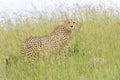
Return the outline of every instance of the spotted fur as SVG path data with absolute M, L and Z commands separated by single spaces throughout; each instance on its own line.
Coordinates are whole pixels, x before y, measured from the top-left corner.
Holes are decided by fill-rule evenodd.
M 48 35 L 35 37 L 31 37 L 25 40 L 22 44 L 21 49 L 21 53 L 27 57 L 29 61 L 35 60 L 41 56 L 46 56 L 55 54 L 58 55 L 56 54 L 64 55 L 68 55 L 68 49 L 70 41 L 70 36 L 72 32 L 73 28 L 74 30 L 76 26 L 76 21 L 71 19 L 72 20 L 68 20 L 64 22 L 64 24 L 59 26 L 55 28 L 53 32 L 52 32 Z

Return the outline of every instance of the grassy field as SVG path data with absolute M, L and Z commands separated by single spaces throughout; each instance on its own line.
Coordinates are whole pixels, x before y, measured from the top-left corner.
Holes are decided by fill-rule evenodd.
M 68 59 L 64 60 L 61 57 L 61 64 L 57 65 L 54 59 L 54 56 L 49 59 L 50 60 L 45 60 L 39 64 L 35 64 L 35 66 L 29 66 L 24 58 L 21 57 L 20 50 L 20 46 L 22 41 L 27 38 L 31 36 L 39 36 L 43 35 L 48 34 L 58 25 L 62 23 L 66 18 L 70 18 L 65 14 L 67 13 L 62 13 L 58 16 L 53 14 L 51 18 L 49 18 L 46 16 L 42 16 L 34 21 L 33 22 L 31 17 L 31 19 L 27 18 L 23 20 L 22 17 L 18 16 L 15 20 L 16 23 L 13 24 L 9 18 L 4 24 L 1 21 L 0 26 L 4 25 L 7 26 L 7 30 L 4 30 L 3 27 L 0 27 L 0 80 L 120 80 L 120 16 L 115 12 L 111 10 L 102 9 L 101 12 L 97 12 L 96 9 L 92 8 L 93 9 L 87 9 L 82 12 L 78 8 L 72 17 L 78 20 L 78 26 L 77 28 L 71 36 L 71 42 L 69 50 L 69 54 L 71 55 Z M 101 58 L 105 60 L 101 63 L 97 62 L 94 65 L 94 58 Z

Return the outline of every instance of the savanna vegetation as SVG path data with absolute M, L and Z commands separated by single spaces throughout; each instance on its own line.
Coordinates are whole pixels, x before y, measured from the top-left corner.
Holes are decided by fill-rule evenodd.
M 52 14 L 47 13 L 43 15 L 43 14 L 39 13 L 37 13 L 41 15 L 35 15 L 31 13 L 29 13 L 33 16 L 25 17 L 15 14 L 13 15 L 17 15 L 17 17 L 13 19 L 11 19 L 5 15 L 4 16 L 4 20 L 0 22 L 0 80 L 120 80 L 120 27 L 120 14 L 116 11 L 112 9 L 113 8 L 109 9 L 98 7 L 99 8 L 89 7 L 83 9 L 78 6 L 73 12 L 71 16 L 70 17 L 68 12 L 57 11 L 57 13 L 50 13 Z M 34 66 L 30 66 L 25 59 L 21 56 L 20 51 L 20 46 L 22 41 L 27 38 L 31 36 L 39 36 L 48 34 L 58 25 L 62 23 L 65 19 L 70 19 L 68 18 L 73 18 L 77 20 L 78 22 L 78 26 L 77 28 L 74 32 L 71 37 L 71 42 L 69 50 L 69 54 L 70 54 L 69 58 L 63 61 L 61 56 L 61 64 L 57 65 L 53 55 L 49 60 L 46 60 L 40 61 L 40 64 L 35 64 Z M 100 64 L 99 61 L 94 64 L 94 58 L 102 58 L 103 60 Z

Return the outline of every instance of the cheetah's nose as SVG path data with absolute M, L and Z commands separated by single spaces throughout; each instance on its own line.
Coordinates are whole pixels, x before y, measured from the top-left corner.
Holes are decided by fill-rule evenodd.
M 71 29 L 73 26 L 72 24 Z

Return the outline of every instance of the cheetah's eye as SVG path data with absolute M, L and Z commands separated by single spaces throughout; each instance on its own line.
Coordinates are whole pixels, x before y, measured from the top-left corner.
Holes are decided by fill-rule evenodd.
M 73 22 L 74 25 L 76 22 Z
M 67 23 L 70 24 L 70 22 Z

